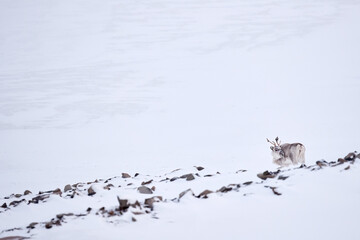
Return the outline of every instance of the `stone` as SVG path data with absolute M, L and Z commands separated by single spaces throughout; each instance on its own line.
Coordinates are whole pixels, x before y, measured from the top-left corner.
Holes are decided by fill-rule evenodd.
M 137 221 L 135 217 L 132 217 L 132 222 L 136 222 Z
M 206 195 L 213 193 L 213 191 L 209 190 L 204 190 L 204 191 L 200 193 L 197 197 L 200 198 L 208 198 L 208 196 Z
M 174 177 L 170 179 L 170 182 L 172 182 L 180 178 L 178 177 Z
M 275 178 L 280 171 L 275 172 L 265 171 L 265 172 L 257 174 L 257 175 L 260 179 L 265 180 L 268 178 Z
M 24 195 L 28 195 L 33 193 L 29 190 L 25 190 L 24 193 Z
M 66 192 L 72 190 L 72 188 L 70 184 L 67 184 L 64 188 L 64 192 Z
M 7 204 L 5 203 L 4 202 L 1 206 L 1 208 L 7 208 Z
M 45 228 L 48 229 L 52 228 L 52 223 L 50 222 L 48 222 L 45 224 Z
M 152 183 L 153 180 L 152 179 L 148 181 L 146 181 L 141 183 L 141 185 L 146 185 Z
M 155 191 L 156 187 L 154 186 L 152 186 L 151 189 L 153 191 Z
M 218 190 L 216 191 L 219 192 L 225 193 L 230 191 L 233 189 L 230 187 L 226 187 L 224 186 L 222 187 Z
M 352 152 L 350 153 L 343 158 L 347 161 L 351 161 L 355 160 L 356 156 L 355 153 Z
M 94 191 L 93 186 L 91 186 L 88 190 L 88 195 L 91 196 L 96 194 L 95 189 Z
M 338 161 L 340 163 L 344 163 L 345 161 L 345 159 L 341 158 L 339 158 Z
M 246 185 L 250 185 L 254 182 L 251 181 L 247 181 L 249 182 L 244 182 L 243 185 L 248 186 Z
M 33 198 L 31 198 L 33 199 L 29 201 L 28 204 L 33 203 L 38 204 L 40 200 L 41 201 L 45 201 L 44 200 L 50 197 L 50 194 L 44 194 L 42 195 L 37 196 Z
M 208 174 L 206 175 L 203 176 L 205 177 L 212 177 L 214 175 Z
M 135 173 L 134 177 L 140 176 L 139 175 L 139 173 Z
M 53 189 L 52 193 L 60 196 L 62 195 L 62 190 L 61 192 L 60 188 L 58 188 L 54 190 Z
M 320 161 L 316 161 L 316 163 L 320 168 L 323 167 L 328 166 L 328 163 L 324 160 L 318 160 Z
M 120 211 L 124 211 L 129 208 L 128 200 L 126 199 L 120 199 L 117 195 L 117 199 L 119 204 L 119 209 Z
M 30 239 L 29 237 L 17 236 L 9 236 L 7 237 L 1 237 L 0 240 L 19 240 Z M 18 230 L 20 229 L 15 229 Z
M 15 194 L 16 199 L 17 198 L 19 198 L 23 195 L 21 194 Z
M 199 171 L 201 171 L 205 168 L 200 166 L 195 167 L 197 166 L 194 167 Z
M 191 193 L 194 197 L 194 194 L 192 190 L 193 189 L 188 189 L 184 191 L 179 194 L 178 200 L 179 200 L 183 197 L 188 193 L 191 192 Z
M 343 170 L 349 170 L 350 169 L 350 165 L 348 166 Z
M 13 201 L 8 205 L 11 206 L 16 207 L 17 206 L 22 202 L 26 200 L 24 199 L 17 201 Z
M 179 178 L 186 178 L 187 181 L 190 181 L 195 179 L 195 178 L 193 174 L 186 174 L 184 175 L 183 175 Z
M 39 223 L 37 222 L 34 222 L 30 223 L 27 227 L 27 228 L 32 229 L 36 228 L 34 227 Z
M 289 178 L 289 176 L 285 176 L 281 175 L 277 178 L 280 180 L 287 180 L 285 179 Z
M 65 216 L 72 216 L 75 214 L 73 213 L 64 213 L 62 214 L 58 214 L 55 216 L 59 219 L 61 219 Z
M 145 186 L 140 186 L 140 188 L 139 186 L 137 190 L 141 193 L 144 194 L 152 194 L 153 192 L 151 189 Z
M 112 189 L 110 188 L 115 186 L 112 184 L 106 184 L 108 185 L 104 186 L 104 189 L 108 190 Z
M 122 178 L 131 178 L 131 176 L 127 173 L 122 173 Z

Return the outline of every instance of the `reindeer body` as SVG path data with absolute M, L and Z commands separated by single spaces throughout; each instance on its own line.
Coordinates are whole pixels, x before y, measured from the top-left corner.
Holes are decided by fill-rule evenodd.
M 274 145 L 269 148 L 272 150 L 273 162 L 274 163 L 281 166 L 281 167 L 285 166 L 300 164 L 305 164 L 305 150 L 306 150 L 303 144 L 299 143 L 295 143 L 289 144 L 290 143 L 281 144 L 278 142 L 278 138 L 276 138 L 276 142 L 267 141 Z

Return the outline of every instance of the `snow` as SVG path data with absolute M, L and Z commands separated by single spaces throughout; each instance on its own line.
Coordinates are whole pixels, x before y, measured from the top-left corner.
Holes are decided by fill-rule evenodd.
M 360 59 L 359 0 L 287 1 L 283 0 L 231 1 L 187 0 L 174 1 L 158 0 L 143 1 L 21 0 L 0 0 L 0 198 L 29 189 L 34 193 L 43 190 L 62 188 L 67 184 L 117 176 L 122 172 L 137 173 L 158 176 L 178 168 L 187 169 L 200 165 L 212 173 L 221 172 L 221 177 L 192 181 L 190 186 L 197 194 L 204 189 L 216 189 L 232 182 L 242 181 L 234 171 L 247 168 L 246 181 L 255 179 L 258 172 L 274 169 L 268 144 L 265 139 L 279 136 L 283 142 L 302 142 L 306 147 L 306 160 L 309 165 L 320 159 L 331 161 L 359 148 L 359 120 Z M 76 219 L 62 227 L 39 231 L 34 239 L 61 239 L 76 235 L 77 227 L 85 232 L 83 238 L 112 238 L 118 234 L 140 238 L 151 232 L 153 238 L 184 238 L 190 233 L 202 238 L 243 236 L 248 239 L 257 239 L 261 237 L 282 239 L 294 232 L 308 239 L 323 237 L 357 239 L 355 221 L 358 210 L 358 166 L 348 171 L 330 170 L 300 175 L 296 172 L 278 188 L 284 194 L 279 198 L 263 187 L 255 188 L 249 197 L 233 192 L 204 200 L 191 198 L 179 204 L 158 205 L 159 220 L 140 218 L 135 224 L 127 221 L 114 226 L 91 214 L 86 220 Z M 0 214 L 0 230 L 25 225 L 32 221 L 44 221 L 58 214 L 64 203 L 72 211 L 80 208 L 82 201 L 75 199 L 70 203 L 63 199 L 52 199 L 42 207 L 28 208 L 21 206 Z M 187 185 L 175 182 L 176 189 L 163 188 L 157 191 L 170 197 L 186 189 Z M 97 207 L 103 204 L 115 206 L 117 202 L 114 193 L 100 197 Z

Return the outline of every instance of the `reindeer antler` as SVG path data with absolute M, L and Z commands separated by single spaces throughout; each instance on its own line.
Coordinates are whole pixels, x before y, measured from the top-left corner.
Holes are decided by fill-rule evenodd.
M 267 141 L 268 142 L 274 146 L 274 147 L 279 146 L 280 146 L 281 142 L 277 136 L 275 139 L 275 141 L 271 141 L 267 138 L 266 137 Z
M 266 137 L 267 141 L 268 142 L 273 145 L 274 145 L 275 148 L 276 144 L 274 141 L 271 141 L 267 138 Z

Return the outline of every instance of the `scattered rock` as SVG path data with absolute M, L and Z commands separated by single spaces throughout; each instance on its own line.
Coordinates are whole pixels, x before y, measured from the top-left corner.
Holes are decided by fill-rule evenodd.
M 208 198 L 208 196 L 206 195 L 213 193 L 213 191 L 209 190 L 204 190 L 204 191 L 200 193 L 197 197 L 200 198 Z
M 137 221 L 135 217 L 132 217 L 132 222 L 136 222 Z
M 195 166 L 195 168 L 199 171 L 201 171 L 205 168 L 203 167 L 199 166 Z
M 204 175 L 204 177 L 212 177 L 214 175 L 210 174 L 206 174 L 208 175 Z
M 193 174 L 186 174 L 184 175 L 183 175 L 179 178 L 186 178 L 187 181 L 190 181 L 195 179 L 195 178 Z
M 178 200 L 179 200 L 188 193 L 191 192 L 191 193 L 194 197 L 194 194 L 192 190 L 190 189 L 188 189 L 184 191 L 179 194 Z
M 133 185 L 133 183 L 128 183 L 127 186 L 129 186 Z
M 155 191 L 156 187 L 154 186 L 152 186 L 151 189 L 153 191 Z
M 117 198 L 119 205 L 119 210 L 122 211 L 126 211 L 129 207 L 128 200 L 126 199 L 120 199 L 118 196 Z
M 277 178 L 280 180 L 285 180 L 290 177 L 288 176 L 281 175 Z
M 122 178 L 131 178 L 131 176 L 127 173 L 122 173 Z
M 34 222 L 30 223 L 27 227 L 29 229 L 34 229 L 35 227 L 38 223 L 39 222 Z
M 1 208 L 7 208 L 7 204 L 5 203 L 4 202 L 1 206 Z
M 52 193 L 60 196 L 62 195 L 62 190 L 61 192 L 60 188 L 58 188 L 54 190 L 53 189 Z
M 29 239 L 29 237 L 15 236 L 7 236 L 9 237 L 0 238 L 0 240 L 20 240 Z
M 145 186 L 140 186 L 137 190 L 140 192 L 138 193 L 147 194 L 152 194 L 153 193 L 151 189 Z
M 226 187 L 224 186 L 222 187 L 218 190 L 216 191 L 219 192 L 225 193 L 230 191 L 233 189 L 230 187 Z
M 13 201 L 8 205 L 11 206 L 15 207 L 19 205 L 20 203 L 25 201 L 25 199 L 21 199 L 23 200 L 15 201 Z
M 59 219 L 61 219 L 65 216 L 72 216 L 75 214 L 73 213 L 64 213 L 62 214 L 58 214 L 55 216 Z
M 237 171 L 236 172 L 236 173 L 240 173 L 248 171 L 246 170 L 241 169 Z
M 358 153 L 356 157 L 359 159 L 360 159 L 360 152 L 359 155 Z
M 275 178 L 280 171 L 279 169 L 277 172 L 274 172 L 266 171 L 262 173 L 257 174 L 257 175 L 260 179 L 265 180 L 268 178 Z
M 151 180 L 144 182 L 141 183 L 141 185 L 146 185 L 152 183 L 153 180 L 151 178 Z
M 33 193 L 29 190 L 25 190 L 24 193 L 24 195 L 28 195 Z
M 254 182 L 250 181 L 247 181 L 249 182 L 244 182 L 243 185 L 247 186 L 252 184 Z
M 90 207 L 88 207 L 86 211 L 89 212 L 91 212 L 92 208 Z
M 152 209 L 153 209 L 153 204 L 154 202 L 158 202 L 163 201 L 163 200 L 162 196 L 153 196 L 155 197 L 145 199 L 144 204 L 148 207 Z
M 324 160 L 318 160 L 320 161 L 316 161 L 316 163 L 320 168 L 323 167 L 328 166 L 328 163 Z
M 176 180 L 180 178 L 178 177 L 174 177 L 169 180 L 172 182 Z
M 48 222 L 45 224 L 45 228 L 48 229 L 52 228 L 52 225 L 54 225 L 50 222 Z
M 343 169 L 345 170 L 349 170 L 350 169 L 350 165 L 345 168 Z
M 276 189 L 277 189 L 277 187 L 265 186 L 266 187 L 270 188 L 274 194 L 279 196 L 283 194 L 279 193 Z
M 37 204 L 40 202 L 38 201 L 43 201 L 51 196 L 49 195 L 51 194 L 44 194 L 42 195 L 37 196 L 33 198 L 31 198 L 33 199 L 29 201 L 28 204 L 32 203 Z
M 15 194 L 15 197 L 18 198 L 22 197 L 22 194 Z
M 352 152 L 350 153 L 343 158 L 347 161 L 351 161 L 355 160 L 356 156 L 355 153 Z
M 177 171 L 182 170 L 179 168 L 177 169 L 176 169 L 170 172 L 173 173 Z
M 66 192 L 72 190 L 72 188 L 70 184 L 67 184 L 64 188 L 64 192 Z
M 94 191 L 93 186 L 91 186 L 88 190 L 88 195 L 91 196 L 96 194 L 95 189 Z
M 113 187 L 115 186 L 112 184 L 108 184 L 102 188 L 105 188 L 103 189 L 110 190 L 112 186 Z
M 134 177 L 140 176 L 139 175 L 139 173 L 135 173 Z

